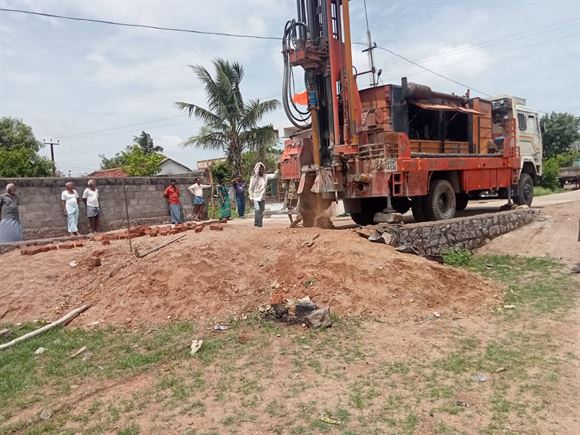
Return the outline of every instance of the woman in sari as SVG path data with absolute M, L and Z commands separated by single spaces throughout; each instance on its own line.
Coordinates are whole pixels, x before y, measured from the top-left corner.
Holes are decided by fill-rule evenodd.
M 16 186 L 12 183 L 6 184 L 6 193 L 0 195 L 0 243 L 5 243 L 18 241 L 22 240 L 22 227 L 20 223 L 19 210 L 19 198 L 16 194 Z
M 223 180 L 219 180 L 217 189 L 217 193 L 220 207 L 220 219 L 231 219 L 231 207 L 229 193 L 229 187 L 225 185 Z

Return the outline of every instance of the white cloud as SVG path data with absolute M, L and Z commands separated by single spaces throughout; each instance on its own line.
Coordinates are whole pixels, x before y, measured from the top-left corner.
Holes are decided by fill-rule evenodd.
M 282 72 L 281 45 L 279 41 L 269 41 L 215 37 L 53 20 L 15 14 L 0 14 L 1 55 L 0 64 L 0 115 L 19 116 L 32 125 L 38 137 L 63 137 L 82 132 L 104 129 L 180 115 L 173 103 L 180 100 L 203 104 L 204 98 L 200 84 L 187 65 L 200 63 L 211 69 L 211 60 L 220 57 L 241 62 L 247 71 L 242 90 L 247 98 L 280 98 Z M 373 40 L 450 77 L 491 93 L 507 92 L 522 96 L 542 110 L 565 110 L 580 113 L 580 85 L 575 78 L 580 76 L 580 48 L 571 37 L 568 43 L 557 43 L 501 54 L 502 44 L 483 46 L 475 45 L 512 33 L 522 32 L 576 16 L 578 12 L 571 3 L 559 2 L 557 9 L 548 3 L 505 3 L 499 10 L 496 2 L 397 2 L 367 1 Z M 28 0 L 22 2 L 3 0 L 5 6 L 102 19 L 213 31 L 280 36 L 286 21 L 295 15 L 294 1 L 219 1 L 134 1 L 112 0 L 92 1 Z M 140 130 L 148 131 L 177 160 L 190 166 L 198 159 L 216 156 L 221 153 L 180 147 L 177 141 L 195 134 L 200 125 L 195 121 L 179 123 L 180 119 L 119 130 L 82 139 L 63 140 L 57 154 L 59 165 L 74 172 L 99 166 L 98 154 L 111 155 L 125 147 Z M 384 69 L 383 81 L 398 83 L 403 75 L 441 91 L 463 93 L 465 88 L 422 70 L 380 50 L 375 50 L 376 66 Z M 363 2 L 350 2 L 354 41 L 366 41 Z M 368 69 L 367 56 L 358 45 L 353 52 L 353 60 L 359 71 Z M 266 117 L 264 121 L 288 125 L 282 109 Z M 369 78 L 363 75 L 358 81 L 361 87 L 368 85 Z M 565 34 L 557 31 L 540 39 Z M 498 26 L 497 22 L 510 22 L 510 27 Z M 516 41 L 509 47 L 516 47 L 526 42 Z

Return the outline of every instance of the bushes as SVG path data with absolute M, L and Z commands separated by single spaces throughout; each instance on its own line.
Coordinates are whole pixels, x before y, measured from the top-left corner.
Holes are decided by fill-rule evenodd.
M 574 162 L 580 158 L 580 151 L 568 151 L 568 152 L 559 154 L 545 160 L 543 164 L 543 173 L 541 185 L 546 188 L 553 190 L 557 190 L 560 189 L 559 174 L 560 167 L 565 167 L 572 166 Z
M 555 190 L 560 188 L 559 175 L 559 167 L 558 163 L 555 158 L 551 158 L 544 161 L 543 168 L 543 174 L 541 184 L 541 186 L 551 190 Z

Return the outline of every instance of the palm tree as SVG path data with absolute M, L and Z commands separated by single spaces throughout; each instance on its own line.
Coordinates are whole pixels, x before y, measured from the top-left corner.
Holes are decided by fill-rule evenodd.
M 264 148 L 276 142 L 276 133 L 272 125 L 258 126 L 264 115 L 276 109 L 280 103 L 276 100 L 261 101 L 257 99 L 244 102 L 240 88 L 240 84 L 244 75 L 243 67 L 237 62 L 231 62 L 217 58 L 213 63 L 215 70 L 214 78 L 203 66 L 191 66 L 197 77 L 202 81 L 208 104 L 207 109 L 195 104 L 180 102 L 175 103 L 182 110 L 187 111 L 189 115 L 201 120 L 204 124 L 197 135 L 191 137 L 186 143 L 202 149 L 218 149 L 224 151 L 235 175 L 242 174 L 242 152 L 251 150 L 260 154 Z

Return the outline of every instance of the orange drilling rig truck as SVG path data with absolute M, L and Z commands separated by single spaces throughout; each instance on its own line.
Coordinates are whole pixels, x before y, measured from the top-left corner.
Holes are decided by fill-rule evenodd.
M 345 209 L 358 224 L 374 224 L 376 212 L 406 212 L 411 208 L 416 221 L 448 219 L 466 206 L 469 198 L 483 191 L 495 191 L 518 204 L 531 204 L 533 192 L 530 176 L 521 173 L 521 161 L 516 140 L 516 119 L 506 116 L 492 120 L 492 102 L 481 98 L 437 92 L 426 86 L 408 82 L 404 77 L 401 84 L 374 85 L 359 91 L 356 80 L 358 74 L 374 73 L 374 66 L 370 71 L 357 73 L 352 66 L 349 8 L 348 0 L 297 0 L 297 18 L 287 22 L 283 37 L 283 53 L 285 68 L 283 83 L 283 103 L 287 116 L 299 132 L 286 141 L 280 162 L 282 179 L 299 182 L 298 189 L 300 209 L 305 226 L 329 224 L 321 212 L 330 206 L 332 201 L 343 200 Z M 295 75 L 304 79 L 305 92 L 301 95 L 294 92 Z M 492 122 L 502 124 L 500 129 L 492 129 Z

